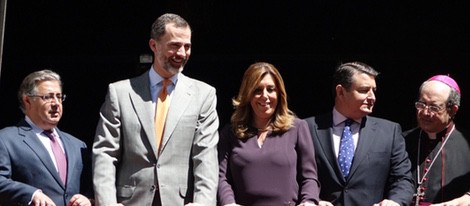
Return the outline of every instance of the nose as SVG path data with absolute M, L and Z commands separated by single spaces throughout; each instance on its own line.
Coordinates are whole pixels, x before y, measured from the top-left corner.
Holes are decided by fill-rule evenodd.
M 64 102 L 65 96 L 65 95 L 58 97 L 60 96 L 57 96 L 53 95 L 49 100 L 49 102 L 50 104 L 55 105 L 62 104 L 63 100 Z
M 429 106 L 426 105 L 424 108 L 419 111 L 421 114 L 429 116 L 433 114 L 429 109 Z
M 60 101 L 58 97 L 54 96 L 50 99 L 50 103 L 52 104 L 56 104 L 60 103 Z
M 370 90 L 368 94 L 368 97 L 367 98 L 371 100 L 375 100 L 376 99 L 375 92 L 372 90 Z
M 263 89 L 261 96 L 265 98 L 268 98 L 268 94 L 269 94 L 267 90 L 268 89 Z
M 186 54 L 186 50 L 184 45 L 182 45 L 182 46 L 178 48 L 177 53 L 178 56 L 184 56 L 185 58 Z

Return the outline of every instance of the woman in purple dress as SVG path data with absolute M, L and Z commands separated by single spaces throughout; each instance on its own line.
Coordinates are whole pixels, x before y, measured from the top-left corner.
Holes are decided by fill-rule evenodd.
M 260 62 L 251 65 L 245 72 L 238 96 L 233 99 L 235 110 L 231 117 L 231 124 L 223 128 L 220 133 L 219 150 L 219 167 L 220 165 L 218 196 L 219 205 L 243 205 L 247 206 L 266 205 L 299 205 L 303 206 L 316 205 L 319 199 L 319 184 L 312 140 L 306 122 L 297 118 L 293 112 L 288 108 L 287 97 L 283 80 L 277 69 L 269 63 Z

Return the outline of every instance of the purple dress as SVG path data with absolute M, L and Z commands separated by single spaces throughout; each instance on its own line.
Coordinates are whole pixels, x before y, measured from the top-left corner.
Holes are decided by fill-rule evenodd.
M 265 205 L 296 205 L 307 200 L 318 204 L 319 196 L 319 182 L 318 182 L 314 148 L 307 124 L 304 120 L 295 119 L 294 126 L 288 131 L 284 133 L 268 133 L 263 145 L 259 147 L 256 136 L 242 140 L 238 139 L 233 133 L 230 126 L 224 127 L 221 131 L 219 145 L 219 167 L 220 165 L 219 177 L 218 200 L 220 205 L 235 203 L 248 206 Z

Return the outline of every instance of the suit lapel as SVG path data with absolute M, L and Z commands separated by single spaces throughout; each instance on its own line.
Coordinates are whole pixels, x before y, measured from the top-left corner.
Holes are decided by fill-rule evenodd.
M 164 132 L 161 152 L 163 153 L 165 146 L 170 139 L 175 129 L 177 124 L 182 116 L 183 116 L 184 112 L 191 102 L 191 97 L 195 91 L 193 91 L 191 81 L 187 77 L 182 74 L 179 75 L 178 80 L 175 88 L 173 92 L 174 92 L 169 109 Z
M 76 147 L 71 146 L 73 145 L 69 138 L 66 138 L 65 134 L 56 128 L 56 130 L 62 142 L 66 156 L 67 164 L 67 177 L 66 179 L 68 183 L 69 181 L 69 179 L 72 178 L 77 178 L 72 172 L 76 170 L 72 167 L 75 165 L 78 165 L 74 162 L 77 161 L 77 158 L 74 158 L 74 156 L 69 154 L 81 154 L 81 152 L 74 151 Z
M 41 162 L 54 178 L 61 186 L 63 189 L 65 185 L 63 185 L 59 175 L 49 154 L 42 142 L 41 142 L 33 131 L 30 125 L 28 125 L 25 120 L 20 127 L 19 125 L 19 135 L 24 137 L 24 140 L 25 144 L 29 146 L 33 152 L 37 155 Z
M 135 112 L 150 143 L 153 150 L 153 154 L 157 154 L 156 145 L 155 134 L 154 115 L 154 106 L 150 92 L 150 83 L 148 71 L 143 74 L 135 79 L 131 79 L 131 86 L 133 89 L 134 93 L 129 93 L 129 97 L 132 104 Z
M 345 181 L 340 171 L 334 148 L 334 145 L 332 135 L 332 131 L 333 123 L 332 114 L 328 114 L 320 117 L 317 123 L 318 127 L 318 134 L 320 145 L 331 167 L 335 172 L 339 180 Z
M 348 176 L 353 176 L 355 171 L 356 171 L 359 166 L 364 159 L 366 159 L 370 149 L 376 139 L 375 137 L 376 125 L 377 123 L 370 118 L 369 119 L 367 116 L 362 119 L 362 124 L 361 122 L 359 137 L 358 144 L 356 147 L 354 158 L 351 168 L 350 175 Z

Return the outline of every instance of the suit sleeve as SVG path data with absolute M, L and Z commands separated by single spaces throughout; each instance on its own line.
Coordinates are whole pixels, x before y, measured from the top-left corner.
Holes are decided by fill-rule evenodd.
M 219 122 L 216 107 L 217 102 L 215 89 L 212 88 L 207 96 L 201 98 L 205 98 L 198 119 L 197 128 L 195 132 L 195 136 L 193 145 L 192 154 L 194 181 L 194 203 L 197 203 L 205 205 L 215 205 L 218 181 L 218 175 L 217 146 L 219 138 L 218 132 Z
M 27 205 L 32 199 L 33 193 L 39 189 L 21 182 L 15 181 L 12 178 L 12 168 L 11 161 L 8 148 L 5 145 L 4 141 L 2 141 L 3 137 L 0 133 L 0 205 L 12 205 L 20 203 Z
M 121 154 L 120 149 L 120 143 L 121 136 L 120 129 L 121 125 L 120 118 L 120 109 L 118 104 L 116 91 L 112 84 L 109 84 L 108 93 L 106 96 L 105 101 L 100 110 L 100 115 L 96 130 L 95 138 L 92 149 L 92 159 L 93 181 L 93 185 L 95 193 L 95 201 L 100 205 L 111 204 L 117 202 L 115 182 L 116 182 L 116 166 Z
M 393 145 L 392 149 L 391 162 L 391 166 L 390 173 L 388 181 L 388 199 L 392 200 L 402 205 L 409 205 L 412 199 L 413 193 L 414 193 L 412 176 L 411 175 L 411 163 L 408 157 L 406 150 L 404 138 L 402 135 L 402 133 L 400 125 L 396 124 L 393 133 Z

